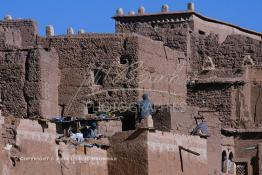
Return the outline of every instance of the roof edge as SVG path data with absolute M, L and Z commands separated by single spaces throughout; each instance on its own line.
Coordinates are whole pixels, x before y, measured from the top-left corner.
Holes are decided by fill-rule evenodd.
M 215 19 L 210 18 L 200 14 L 200 13 L 193 11 L 181 11 L 179 12 L 170 12 L 160 13 L 148 14 L 138 15 L 138 14 L 131 16 L 126 15 L 124 16 L 113 16 L 112 18 L 117 21 L 119 21 L 121 19 L 129 19 L 141 17 L 147 17 L 151 16 L 153 17 L 167 15 L 186 15 L 184 14 L 190 15 L 194 15 L 205 21 L 210 22 L 216 23 L 229 26 L 237 29 L 244 32 L 256 35 L 261 37 L 262 39 L 262 33 L 254 31 L 254 30 L 247 29 L 239 26 Z

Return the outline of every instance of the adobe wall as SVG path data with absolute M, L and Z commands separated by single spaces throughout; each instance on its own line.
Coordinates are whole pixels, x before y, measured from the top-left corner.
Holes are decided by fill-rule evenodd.
M 262 140 L 262 134 L 260 133 L 242 133 L 244 134 L 240 134 L 234 138 L 235 150 L 235 161 L 238 162 L 246 162 L 248 166 L 248 170 L 249 172 L 254 174 L 258 174 L 258 167 L 261 166 L 257 164 L 259 163 L 258 155 L 257 151 L 259 151 L 255 148 Z
M 221 161 L 223 148 L 228 146 L 233 147 L 234 145 L 234 140 L 231 138 L 223 137 L 221 134 L 221 126 L 222 124 L 220 120 L 220 114 L 211 110 L 207 108 L 202 108 L 202 109 L 195 107 L 196 108 L 188 107 L 187 107 L 185 112 L 183 112 L 171 111 L 171 124 L 173 132 L 179 134 L 186 135 L 190 135 L 190 134 L 197 125 L 196 126 L 196 121 L 194 117 L 198 116 L 199 118 L 200 116 L 204 117 L 204 121 L 207 123 L 209 132 L 209 136 L 206 140 L 207 146 L 206 146 L 208 165 L 208 173 L 211 174 L 219 174 L 221 171 Z M 202 120 L 198 120 L 199 123 Z M 193 139 L 197 138 L 199 137 L 193 137 L 195 138 Z
M 0 54 L 1 65 L 0 68 L 0 75 L 1 83 L 0 87 L 1 91 L 1 97 L 6 110 L 13 114 L 17 116 L 21 116 L 26 117 L 27 115 L 27 101 L 24 95 L 24 91 L 26 72 L 26 63 L 28 57 L 29 59 L 29 51 L 24 50 L 26 51 L 1 51 Z
M 152 175 L 164 174 L 165 175 L 181 174 L 196 175 L 203 174 L 208 174 L 208 170 L 207 149 L 206 140 L 198 137 L 167 133 L 160 132 L 152 133 L 149 132 L 147 140 L 148 152 L 148 166 L 149 174 Z M 179 146 L 183 146 L 185 148 L 196 152 L 200 154 L 199 156 L 193 154 L 183 150 L 179 151 Z
M 197 107 L 202 108 L 206 108 L 211 110 L 218 111 L 220 114 L 220 119 L 225 121 L 229 119 L 231 115 L 232 101 L 232 93 L 231 87 L 226 84 L 217 84 L 207 83 L 205 84 L 196 84 L 195 86 L 191 87 L 188 88 L 187 97 L 187 101 L 188 105 Z
M 3 113 L 10 113 L 18 117 L 30 118 L 35 117 L 43 117 L 45 114 L 47 118 L 48 117 L 56 115 L 57 105 L 53 105 L 56 103 L 55 98 L 57 98 L 57 82 L 58 71 L 56 62 L 58 61 L 54 50 L 50 51 L 46 51 L 43 49 L 32 49 L 28 50 L 22 50 L 6 51 L 0 52 L 0 56 L 1 64 L 0 68 L 1 76 L 0 78 L 2 82 L 0 86 L 1 92 L 1 97 L 5 108 Z M 44 63 L 48 62 L 49 66 Z M 52 78 L 55 82 L 50 81 Z M 54 73 L 51 76 L 50 72 Z M 44 113 L 48 111 L 50 113 Z M 46 85 L 49 83 L 49 86 Z M 49 93 L 49 95 L 45 94 Z
M 256 156 L 257 151 L 256 149 L 250 150 L 244 149 L 247 148 L 253 147 L 256 146 L 260 141 L 261 143 L 262 135 L 261 133 L 246 133 L 244 134 L 239 134 L 239 136 L 236 136 L 234 140 L 235 144 L 235 149 L 236 157 L 245 159 L 250 160 Z
M 150 93 L 150 98 L 154 104 L 158 105 L 169 104 L 174 104 L 179 108 L 185 104 L 186 94 L 186 57 L 184 52 L 181 52 L 175 49 L 172 49 L 164 45 L 163 42 L 156 41 L 143 37 L 139 37 L 138 42 L 139 51 L 138 54 L 140 64 L 138 80 L 138 85 L 140 89 L 143 89 L 143 91 L 139 91 L 140 97 L 145 92 Z
M 66 36 L 56 37 L 44 40 L 43 44 L 45 47 L 45 43 L 49 43 L 49 46 L 55 48 L 59 57 L 59 68 L 61 71 L 61 78 L 58 91 L 59 93 L 59 105 L 65 105 L 65 115 L 77 116 L 82 115 L 85 107 L 89 102 L 98 103 L 103 109 L 114 108 L 113 104 L 117 104 L 115 108 L 122 108 L 126 104 L 137 102 L 137 92 L 132 89 L 137 88 L 137 73 L 135 69 L 137 65 L 132 65 L 138 60 L 137 47 L 137 37 L 133 36 L 108 34 L 103 35 L 95 34 L 88 34 L 84 35 L 78 35 L 70 37 Z M 99 70 L 103 75 L 101 84 L 95 84 L 95 70 Z
M 108 157 L 114 157 L 117 159 L 114 161 L 109 161 L 108 163 L 109 175 L 147 175 L 149 174 L 149 170 L 147 144 L 147 133 L 148 132 L 139 130 L 141 131 L 135 130 L 137 131 L 131 131 L 118 133 L 111 138 L 110 139 L 110 143 L 111 147 L 108 150 Z
M 259 168 L 258 173 L 261 174 L 262 174 L 262 149 L 261 151 L 262 147 L 262 145 L 260 142 L 258 145 L 258 164 Z
M 98 124 L 98 133 L 101 134 L 106 137 L 112 137 L 115 133 L 123 131 L 122 130 L 122 121 L 120 120 L 111 120 L 107 121 L 99 121 Z
M 253 83 L 251 89 L 251 101 L 252 99 L 251 104 L 252 108 L 251 111 L 252 117 L 253 115 L 254 122 L 261 125 L 262 124 L 262 120 L 261 115 L 262 115 L 262 111 L 261 107 L 258 107 L 262 105 L 262 99 L 260 95 L 261 93 L 261 82 L 259 83 L 255 82 L 257 83 Z
M 133 131 L 128 133 L 119 133 L 114 136 L 111 141 L 113 147 L 109 149 L 108 155 L 112 156 L 117 158 L 117 161 L 109 162 L 109 174 L 120 175 L 118 174 L 137 175 L 146 175 L 163 174 L 167 175 L 180 174 L 187 174 L 191 175 L 196 174 L 208 174 L 207 154 L 206 150 L 207 150 L 206 140 L 198 137 L 189 136 L 157 131 L 156 132 L 152 132 L 140 129 L 140 130 Z M 179 150 L 179 146 L 183 146 L 184 148 L 189 149 L 196 152 L 200 154 L 199 157 L 181 149 L 182 165 Z
M 23 19 L 19 20 L 1 21 L 0 22 L 0 46 L 1 50 L 8 49 L 25 48 L 29 48 L 35 46 L 37 38 L 38 31 L 37 28 L 37 23 L 32 20 L 28 20 Z
M 108 171 L 107 164 L 108 159 L 106 150 L 104 150 L 97 148 L 87 148 L 86 154 L 78 147 L 71 145 L 67 145 L 60 143 L 59 145 L 55 143 L 56 133 L 56 129 L 55 124 L 48 123 L 48 125 L 43 128 L 37 121 L 33 121 L 24 119 L 19 121 L 20 123 L 17 128 L 17 133 L 15 143 L 16 147 L 13 146 L 10 151 L 6 150 L 2 150 L 1 156 L 0 171 L 1 174 L 8 174 L 12 175 L 19 174 L 36 174 L 43 175 L 47 174 L 79 175 L 83 175 L 88 172 L 94 175 L 108 175 Z M 15 161 L 11 161 L 11 157 L 15 158 Z M 6 146 L 1 143 L 1 147 Z
M 191 63 L 193 70 L 200 70 L 200 72 L 205 65 L 207 61 L 207 56 L 211 57 L 215 65 L 216 69 L 221 69 L 225 70 L 217 76 L 226 77 L 240 77 L 243 73 L 243 68 L 245 61 L 246 56 L 250 56 L 256 66 L 261 66 L 262 59 L 262 55 L 261 46 L 262 48 L 261 40 L 257 40 L 243 35 L 238 34 L 228 35 L 225 40 L 221 43 L 219 43 L 219 37 L 215 33 L 205 34 L 191 33 L 191 41 L 190 45 L 192 53 L 192 59 Z
M 49 50 L 49 51 L 36 47 L 37 37 L 37 24 L 31 20 L 24 20 L 20 20 L 0 21 L 0 71 L 1 75 L 0 77 L 1 83 L 0 87 L 3 104 L 5 108 L 3 113 L 9 113 L 17 117 L 31 118 L 36 117 L 48 117 L 56 115 L 58 110 L 57 103 L 57 95 L 58 71 L 58 58 L 54 50 Z M 52 83 L 51 79 L 55 80 Z M 50 86 L 47 86 L 48 82 Z
M 128 17 L 121 19 L 117 19 L 115 28 L 117 33 L 136 33 L 150 38 L 157 41 L 162 41 L 166 45 L 172 48 L 175 48 L 181 51 L 187 52 L 187 36 L 189 28 L 192 27 L 193 24 L 190 18 L 190 14 L 176 15 L 160 15 L 156 16 L 152 15 L 152 16 L 148 15 L 132 17 Z
M 40 67 L 40 71 L 41 73 L 39 79 L 41 80 L 40 85 L 41 83 L 41 97 L 40 101 L 41 105 L 41 115 L 45 118 L 54 118 L 54 116 L 62 115 L 60 114 L 58 103 L 58 87 L 60 83 L 60 71 L 58 67 L 59 59 L 58 55 L 54 48 L 51 48 L 51 49 L 47 51 L 43 49 L 39 49 L 39 54 L 40 58 L 39 63 Z
M 251 38 L 258 40 L 261 40 L 261 36 L 246 32 L 235 27 L 234 27 L 227 25 L 209 21 L 208 20 L 204 20 L 199 17 L 195 15 L 193 15 L 194 27 L 194 32 L 198 33 L 200 31 L 198 30 L 205 32 L 208 36 L 210 33 L 214 33 L 218 35 L 219 35 L 219 43 L 221 43 L 226 39 L 228 35 L 238 34 L 239 35 L 244 35 Z

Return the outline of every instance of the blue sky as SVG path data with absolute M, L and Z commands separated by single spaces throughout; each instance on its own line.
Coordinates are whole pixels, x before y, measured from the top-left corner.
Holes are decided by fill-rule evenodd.
M 76 31 L 82 28 L 88 32 L 109 33 L 114 32 L 114 21 L 110 18 L 114 15 L 117 8 L 122 7 L 126 13 L 131 10 L 137 11 L 138 7 L 142 5 L 145 7 L 147 13 L 151 13 L 160 12 L 162 4 L 168 4 L 171 11 L 177 11 L 186 10 L 186 7 L 189 0 L 0 0 L 0 16 L 2 17 L 7 14 L 11 14 L 15 18 L 32 18 L 38 22 L 39 30 L 40 34 L 43 35 L 45 30 L 45 25 L 52 24 L 55 28 L 55 34 L 62 34 L 66 33 L 66 29 L 71 25 Z M 262 5 L 262 0 L 194 0 L 196 11 L 206 16 L 241 26 L 246 28 L 260 32 L 262 32 L 262 13 L 261 9 Z

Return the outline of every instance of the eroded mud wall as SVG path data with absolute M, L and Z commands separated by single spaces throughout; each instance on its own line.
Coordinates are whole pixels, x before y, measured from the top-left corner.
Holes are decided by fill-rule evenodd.
M 109 110 L 107 109 L 121 107 L 121 105 L 133 103 L 137 101 L 137 92 L 133 89 L 137 87 L 137 73 L 135 69 L 137 65 L 133 65 L 138 60 L 137 49 L 137 37 L 133 36 L 119 35 L 107 35 L 92 34 L 88 35 L 81 35 L 73 37 L 56 37 L 46 41 L 50 42 L 50 46 L 55 48 L 59 57 L 59 67 L 61 71 L 61 79 L 58 92 L 59 92 L 59 105 L 64 106 L 65 108 L 65 115 L 79 116 L 83 114 L 87 104 L 92 103 L 96 105 L 96 107 L 100 106 L 102 111 Z

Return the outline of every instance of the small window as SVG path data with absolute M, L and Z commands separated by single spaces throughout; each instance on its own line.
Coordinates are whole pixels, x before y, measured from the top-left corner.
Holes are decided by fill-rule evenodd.
M 94 83 L 97 85 L 103 85 L 104 80 L 105 76 L 105 74 L 102 70 L 98 69 L 94 69 Z
M 111 98 L 113 95 L 113 91 L 108 91 L 108 94 Z
M 93 114 L 97 112 L 98 112 L 99 107 L 99 103 L 97 102 L 93 102 L 95 103 L 89 103 L 87 106 L 88 110 L 88 114 Z
M 132 56 L 127 54 L 128 55 L 122 55 L 120 58 L 120 64 L 126 64 L 131 65 L 132 63 Z
M 127 64 L 128 63 L 128 59 L 126 58 L 127 57 L 122 55 L 120 58 L 120 64 Z
M 221 170 L 224 174 L 227 170 L 227 158 L 228 160 L 226 151 L 223 151 L 222 154 L 222 163 L 221 161 L 222 165 Z
M 207 33 L 203 32 L 205 31 L 199 30 L 199 34 L 201 35 L 205 35 Z

